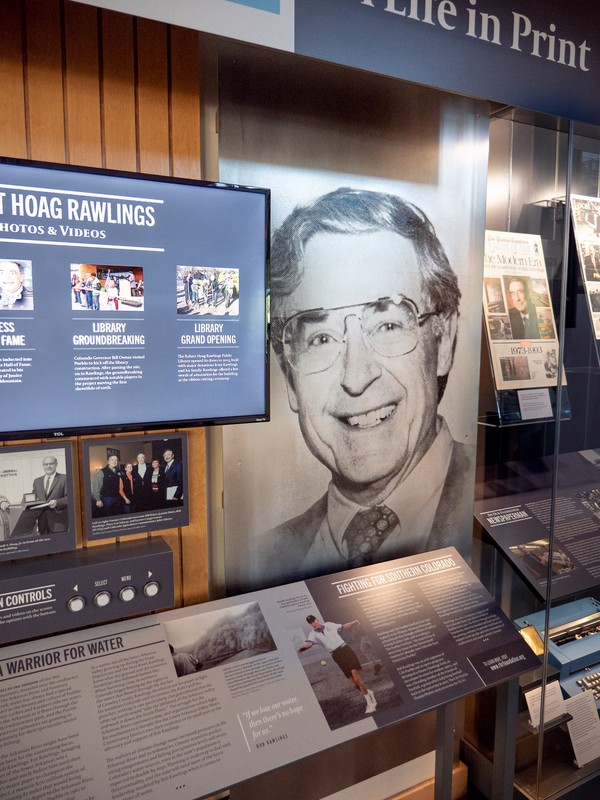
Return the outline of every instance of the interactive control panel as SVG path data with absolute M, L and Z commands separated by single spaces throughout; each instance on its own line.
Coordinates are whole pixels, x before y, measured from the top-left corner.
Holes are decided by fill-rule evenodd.
M 95 624 L 108 622 L 149 612 L 171 608 L 174 604 L 173 561 L 172 551 L 161 536 L 146 539 L 92 547 L 71 553 L 29 560 L 25 563 L 0 565 L 0 645 Z

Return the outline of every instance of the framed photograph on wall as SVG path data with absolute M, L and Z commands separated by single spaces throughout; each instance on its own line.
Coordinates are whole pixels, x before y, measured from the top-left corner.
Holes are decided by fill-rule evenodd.
M 98 439 L 84 441 L 84 479 L 87 537 L 89 541 L 183 526 L 189 524 L 189 513 L 187 483 L 187 436 L 184 432 L 165 436 L 120 437 L 116 439 Z
M 0 467 L 0 561 L 74 550 L 76 546 L 76 530 L 73 506 L 72 458 L 70 441 L 58 445 L 54 443 L 4 447 L 2 451 L 2 463 Z

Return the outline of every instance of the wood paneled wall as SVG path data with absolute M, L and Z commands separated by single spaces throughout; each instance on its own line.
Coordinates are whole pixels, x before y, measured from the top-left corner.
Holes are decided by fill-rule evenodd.
M 0 156 L 4 156 L 200 179 L 200 43 L 196 32 L 64 0 L 1 0 L 0 7 L 2 46 L 0 53 Z M 205 440 L 203 429 L 188 430 L 190 526 L 161 533 L 175 552 L 176 603 L 187 605 L 208 599 Z M 81 440 L 75 442 L 78 494 L 82 486 Z M 77 504 L 81 532 L 84 524 Z M 80 546 L 87 546 L 80 535 Z

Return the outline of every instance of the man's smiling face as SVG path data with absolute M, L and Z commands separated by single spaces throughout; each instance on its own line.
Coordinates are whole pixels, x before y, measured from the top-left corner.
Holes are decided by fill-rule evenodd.
M 331 470 L 334 481 L 346 495 L 365 503 L 393 489 L 421 459 L 435 438 L 438 395 L 437 376 L 447 374 L 451 365 L 456 317 L 433 316 L 422 322 L 415 348 L 405 355 L 390 357 L 378 355 L 363 334 L 360 319 L 349 310 L 345 322 L 345 338 L 338 357 L 329 369 L 305 375 L 287 364 L 288 394 L 291 408 L 297 413 L 304 438 L 311 452 Z M 390 230 L 361 234 L 317 233 L 308 241 L 300 267 L 304 273 L 301 283 L 285 301 L 285 317 L 310 309 L 351 306 L 398 294 L 411 299 L 422 314 L 435 310 L 423 295 L 417 255 L 410 241 Z
M 2 261 L 0 264 L 0 289 L 12 293 L 17 292 L 21 287 L 23 280 L 18 264 L 11 261 Z

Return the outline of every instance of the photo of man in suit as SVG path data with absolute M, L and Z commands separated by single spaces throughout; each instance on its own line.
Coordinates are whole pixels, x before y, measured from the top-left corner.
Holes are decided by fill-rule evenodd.
M 0 562 L 17 558 L 61 552 L 76 549 L 76 527 L 73 523 L 72 464 L 70 442 L 62 445 L 28 444 L 6 445 L 3 449 L 0 477 Z
M 163 455 L 165 464 L 164 471 L 164 476 L 165 496 L 167 505 L 180 505 L 183 494 L 183 476 L 182 465 L 180 461 L 176 461 L 172 449 L 166 449 Z
M 508 283 L 508 294 L 513 307 L 509 307 L 509 317 L 513 338 L 519 340 L 540 338 L 540 332 L 536 308 L 533 302 L 529 278 L 513 276 Z
M 33 298 L 31 272 L 31 262 L 27 261 L 1 260 L 0 265 L 0 309 L 20 311 L 24 310 L 28 311 L 33 309 Z
M 68 530 L 68 512 L 67 479 L 66 475 L 57 472 L 58 462 L 56 456 L 48 455 L 43 460 L 44 475 L 33 479 L 33 492 L 37 501 L 48 503 L 43 509 L 38 518 L 38 533 L 44 534 Z
M 274 234 L 271 252 L 272 302 L 272 343 L 286 380 L 290 408 L 297 415 L 302 435 L 311 453 L 329 469 L 332 477 L 326 492 L 311 508 L 260 537 L 265 573 L 275 583 L 368 564 L 453 544 L 466 537 L 460 500 L 472 480 L 473 447 L 455 442 L 438 408 L 452 366 L 461 293 L 455 273 L 429 219 L 421 209 L 393 194 L 340 188 L 294 210 Z

